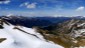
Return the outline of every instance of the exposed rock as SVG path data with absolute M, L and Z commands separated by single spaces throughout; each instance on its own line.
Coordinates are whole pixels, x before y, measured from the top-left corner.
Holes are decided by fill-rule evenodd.
M 0 38 L 0 43 L 1 43 L 5 40 L 7 39 L 5 38 Z
M 71 48 L 72 46 L 72 48 L 81 46 L 85 46 L 85 20 L 71 19 L 73 20 L 66 21 L 62 23 L 57 24 L 59 25 L 54 25 L 47 27 L 38 29 L 38 32 L 42 32 L 40 33 L 43 34 L 45 38 L 45 39 L 53 41 L 53 42 L 61 45 L 65 47 L 66 48 Z M 49 29 L 50 29 L 50 30 L 49 31 Z M 47 35 L 48 34 L 50 35 Z

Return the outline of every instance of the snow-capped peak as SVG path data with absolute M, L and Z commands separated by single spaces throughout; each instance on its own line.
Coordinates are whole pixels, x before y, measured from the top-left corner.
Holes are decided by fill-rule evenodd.
M 9 15 L 5 15 L 8 16 L 13 16 L 13 14 L 7 14 Z
M 21 26 L 17 26 L 13 25 L 2 19 L 0 21 L 1 26 L 0 24 L 0 27 L 2 27 L 4 28 L 0 28 L 0 38 L 1 38 L 5 39 L 1 41 L 3 42 L 0 43 L 0 48 L 64 48 L 62 46 L 52 43 L 45 41 L 45 40 L 42 35 L 37 32 L 36 31 L 35 29 L 31 28 L 29 28 Z

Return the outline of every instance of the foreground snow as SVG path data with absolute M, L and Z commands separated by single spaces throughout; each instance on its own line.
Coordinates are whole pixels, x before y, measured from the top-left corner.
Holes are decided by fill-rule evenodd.
M 29 34 L 27 34 L 23 32 L 16 29 L 12 29 L 15 27 L 12 25 L 9 26 L 5 24 L 3 25 L 4 27 L 4 29 L 0 29 L 0 38 L 7 38 L 7 40 L 6 40 L 1 43 L 0 44 L 0 48 L 65 48 L 59 45 L 48 42 L 45 41 L 45 39 L 43 39 L 43 36 L 36 32 L 35 29 L 28 28 L 24 27 L 17 27 L 23 30 L 29 32 L 27 33 L 31 33 Z M 33 34 L 39 37 L 38 39 L 37 37 L 30 35 L 30 34 Z

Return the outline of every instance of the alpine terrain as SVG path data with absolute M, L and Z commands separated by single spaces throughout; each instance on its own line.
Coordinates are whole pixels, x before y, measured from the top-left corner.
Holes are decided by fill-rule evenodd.
M 61 18 L 59 17 L 60 18 L 56 18 L 56 22 L 54 23 L 52 23 L 53 22 L 48 20 L 50 19 L 46 20 L 41 20 L 40 23 L 44 22 L 45 23 L 46 23 L 45 21 L 49 22 L 53 24 L 50 24 L 46 25 L 44 24 L 46 26 L 36 26 L 35 24 L 31 27 L 29 29 L 29 27 L 22 24 L 20 23 L 25 23 L 21 21 L 25 21 L 26 24 L 26 20 L 29 26 L 30 26 L 29 22 L 32 21 L 33 21 L 34 24 L 35 21 L 39 21 L 41 19 L 36 20 L 36 18 L 34 21 L 34 18 L 31 18 L 31 21 L 30 18 L 25 20 L 24 17 L 18 17 L 12 16 L 6 17 L 7 16 L 2 17 L 4 16 L 0 17 L 0 48 L 85 48 L 85 22 L 84 18 L 78 18 L 70 17 L 65 20 L 65 21 L 60 22 L 59 23 L 57 19 Z M 37 25 L 42 25 L 40 24 L 39 24 Z M 67 17 L 63 18 L 64 19 Z
M 36 31 L 37 30 L 33 28 L 29 28 L 19 25 L 13 25 L 6 21 L 7 20 L 1 19 L 0 20 L 0 48 L 63 48 L 63 47 L 57 44 L 50 42 L 52 41 L 46 41 L 48 40 L 44 39 L 42 35 Z

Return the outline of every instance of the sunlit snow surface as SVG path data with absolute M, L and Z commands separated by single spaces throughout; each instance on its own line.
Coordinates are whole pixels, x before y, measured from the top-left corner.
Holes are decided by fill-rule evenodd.
M 4 26 L 4 29 L 0 29 L 0 38 L 7 38 L 8 39 L 2 42 L 2 43 L 0 43 L 0 48 L 65 48 L 59 45 L 53 43 L 47 42 L 44 39 L 43 36 L 36 32 L 35 29 L 32 29 L 32 28 L 26 28 L 26 27 L 18 27 L 23 30 L 28 32 L 28 33 L 30 33 L 30 34 L 23 33 L 23 32 L 16 29 L 13 29 L 14 27 L 13 25 L 10 25 L 10 26 L 5 24 L 3 26 Z M 36 37 L 31 35 L 30 34 L 34 34 L 37 35 L 39 38 Z M 40 39 L 39 38 L 40 38 Z

